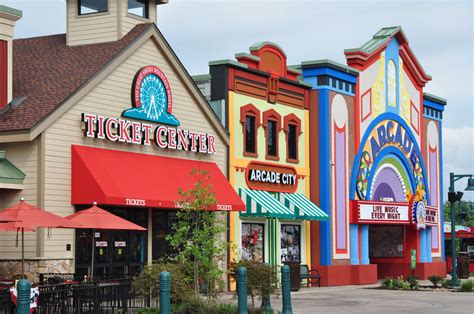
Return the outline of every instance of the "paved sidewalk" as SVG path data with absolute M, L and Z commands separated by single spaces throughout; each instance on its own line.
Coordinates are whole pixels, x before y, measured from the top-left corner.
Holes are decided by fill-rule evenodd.
M 292 292 L 292 307 L 294 313 L 382 313 L 386 314 L 391 313 L 431 313 L 435 312 L 450 313 L 474 313 L 474 293 L 435 292 L 425 291 L 401 291 L 374 289 L 377 285 L 363 286 L 317 287 L 303 288 L 296 292 Z M 281 311 L 282 305 L 281 297 L 275 297 L 271 299 L 273 309 Z M 236 300 L 230 292 L 222 295 L 221 300 L 236 303 Z M 260 306 L 261 301 L 257 298 L 256 303 L 256 307 Z

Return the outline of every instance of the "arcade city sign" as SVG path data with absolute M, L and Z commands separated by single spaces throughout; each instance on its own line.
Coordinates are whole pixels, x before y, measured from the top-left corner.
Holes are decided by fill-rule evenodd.
M 249 188 L 256 190 L 262 190 L 274 192 L 279 192 L 292 193 L 296 191 L 298 183 L 298 176 L 294 167 L 273 164 L 255 161 L 251 161 L 247 166 L 246 171 L 246 181 Z
M 177 128 L 181 123 L 172 113 L 172 96 L 169 82 L 163 72 L 155 66 L 147 66 L 140 69 L 136 74 L 132 86 L 132 107 L 123 111 L 122 117 L 168 125 L 170 126 L 159 125 L 155 127 L 151 124 L 131 120 L 88 113 L 82 113 L 81 119 L 84 124 L 84 136 L 103 140 L 148 146 L 153 144 L 160 148 L 187 151 L 206 154 L 216 154 L 215 136 L 210 134 Z

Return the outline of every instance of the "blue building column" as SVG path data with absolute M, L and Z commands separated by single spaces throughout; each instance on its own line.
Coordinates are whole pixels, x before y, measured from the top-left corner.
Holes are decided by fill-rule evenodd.
M 358 265 L 359 263 L 359 246 L 358 225 L 356 224 L 350 224 L 350 261 L 351 265 Z
M 431 231 L 432 233 L 431 227 L 427 227 L 425 233 L 426 231 L 426 262 L 432 262 L 431 249 Z
M 360 225 L 361 246 L 361 263 L 359 264 L 366 265 L 370 264 L 369 255 L 369 225 Z
M 426 260 L 426 230 L 422 229 L 421 229 L 417 231 L 419 232 L 419 238 L 420 246 L 419 244 L 420 250 L 419 254 L 420 258 L 420 262 L 425 264 Z

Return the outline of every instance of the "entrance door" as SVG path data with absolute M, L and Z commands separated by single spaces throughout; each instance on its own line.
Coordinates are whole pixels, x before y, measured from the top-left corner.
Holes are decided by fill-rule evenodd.
M 369 256 L 371 264 L 377 264 L 377 271 L 379 279 L 389 277 L 395 278 L 406 273 L 405 256 L 405 226 L 395 225 L 369 225 Z

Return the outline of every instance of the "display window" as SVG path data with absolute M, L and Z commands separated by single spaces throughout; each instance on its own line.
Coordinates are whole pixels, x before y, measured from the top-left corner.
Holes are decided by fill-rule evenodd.
M 241 237 L 242 253 L 242 259 L 246 260 L 250 260 L 258 262 L 264 262 L 264 223 L 242 223 L 242 233 Z
M 281 224 L 281 262 L 290 261 L 301 261 L 301 226 L 297 225 Z

